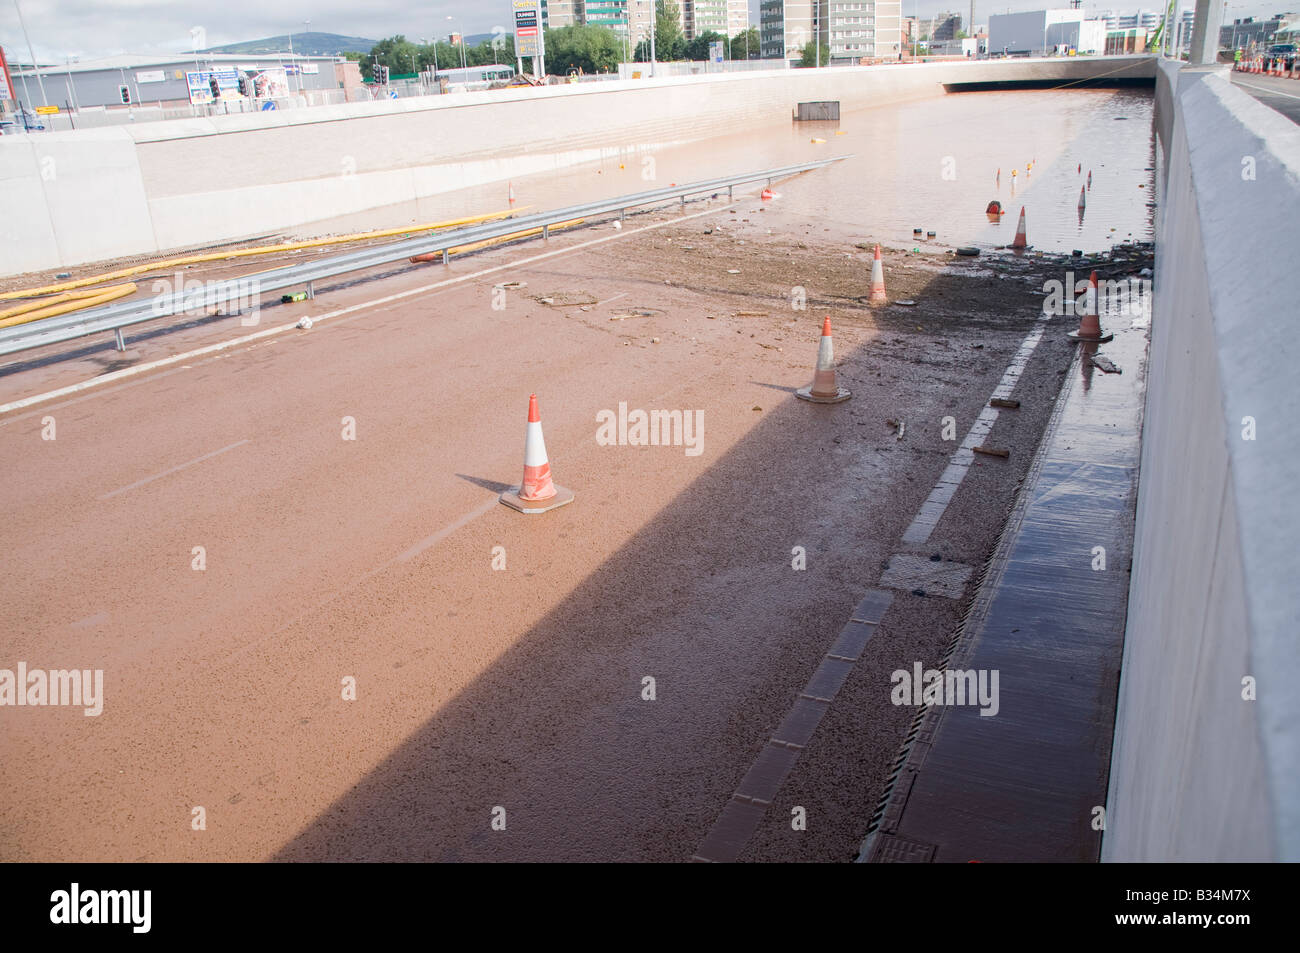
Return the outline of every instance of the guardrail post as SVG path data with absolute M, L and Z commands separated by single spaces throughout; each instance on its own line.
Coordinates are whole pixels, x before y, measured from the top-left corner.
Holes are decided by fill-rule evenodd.
M 308 300 L 314 300 L 314 282 L 310 281 L 306 283 L 306 295 Z
M 549 224 L 543 224 L 543 236 L 544 240 L 549 240 Z
M 126 346 L 123 334 L 121 328 L 114 329 L 116 350 L 121 351 L 126 351 Z
M 728 185 L 728 195 L 729 201 L 734 200 L 734 186 Z
M 450 262 L 449 248 L 444 248 L 442 251 L 442 257 L 444 266 L 448 266 Z
M 626 208 L 620 210 L 620 222 L 624 222 L 626 219 Z

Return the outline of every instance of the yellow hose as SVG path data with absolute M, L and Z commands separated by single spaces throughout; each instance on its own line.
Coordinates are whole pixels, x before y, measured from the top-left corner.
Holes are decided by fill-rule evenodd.
M 498 238 L 478 242 L 467 245 L 454 247 L 449 249 L 449 255 L 456 255 L 474 251 L 497 244 L 540 234 L 544 231 L 541 227 L 519 232 Z M 582 224 L 585 219 L 577 219 L 550 225 L 551 232 Z
M 14 313 L 31 307 L 14 308 L 0 314 L 14 315 L 0 319 L 0 329 L 14 326 L 46 318 L 54 317 L 82 309 L 104 304 L 132 294 L 138 289 L 134 282 L 103 289 L 96 289 L 92 296 L 82 295 L 64 295 L 52 300 L 61 303 L 43 302 L 35 302 L 34 305 L 45 305 L 37 310 L 27 310 L 23 313 Z
M 0 310 L 0 321 L 4 320 L 13 316 L 57 305 L 68 301 L 81 300 L 96 297 L 110 291 L 114 291 L 124 286 L 119 285 L 107 288 L 83 290 L 66 293 L 55 297 L 32 301 L 2 310 Z M 136 290 L 136 286 L 130 283 L 130 291 Z
M 165 268 L 283 252 L 454 227 L 507 217 L 532 206 L 517 208 L 457 219 L 307 241 L 172 258 L 53 285 L 30 289 L 0 293 L 0 300 L 36 297 L 64 292 L 117 279 L 143 274 Z

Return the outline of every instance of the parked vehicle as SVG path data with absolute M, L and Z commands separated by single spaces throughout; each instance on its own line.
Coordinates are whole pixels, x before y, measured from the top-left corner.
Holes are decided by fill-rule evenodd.
M 0 119 L 0 134 L 14 134 L 28 132 L 44 131 L 46 127 L 42 116 L 27 109 L 22 109 L 20 113 L 6 115 Z
M 1273 44 L 1269 49 L 1267 55 L 1269 59 L 1275 62 L 1281 62 L 1287 69 L 1292 66 L 1297 55 L 1297 45 L 1288 43 L 1286 44 Z

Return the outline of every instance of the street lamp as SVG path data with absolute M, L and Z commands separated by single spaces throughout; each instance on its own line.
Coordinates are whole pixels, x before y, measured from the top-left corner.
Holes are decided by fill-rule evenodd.
M 14 0 L 20 26 L 29 49 L 29 53 L 32 63 L 32 69 L 34 70 L 44 106 L 48 106 L 49 102 L 47 98 L 39 65 L 37 61 L 24 22 L 18 0 Z
M 463 70 L 467 67 L 465 50 L 465 39 L 462 32 L 459 36 L 459 43 Z M 449 15 L 445 18 L 449 21 L 455 21 L 455 17 Z

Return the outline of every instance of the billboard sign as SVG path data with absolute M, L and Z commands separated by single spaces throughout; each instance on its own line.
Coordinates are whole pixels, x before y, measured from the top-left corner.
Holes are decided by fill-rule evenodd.
M 710 58 L 713 63 L 720 64 L 724 62 L 724 45 L 722 41 L 714 41 L 710 43 Z
M 518 57 L 534 57 L 540 55 L 540 17 L 538 0 L 513 0 L 515 23 L 515 50 Z
M 214 103 L 218 98 L 214 95 L 214 87 L 222 99 L 237 99 L 242 97 L 239 91 L 239 74 L 235 68 L 218 70 L 188 71 L 186 75 L 190 102 L 197 105 Z

